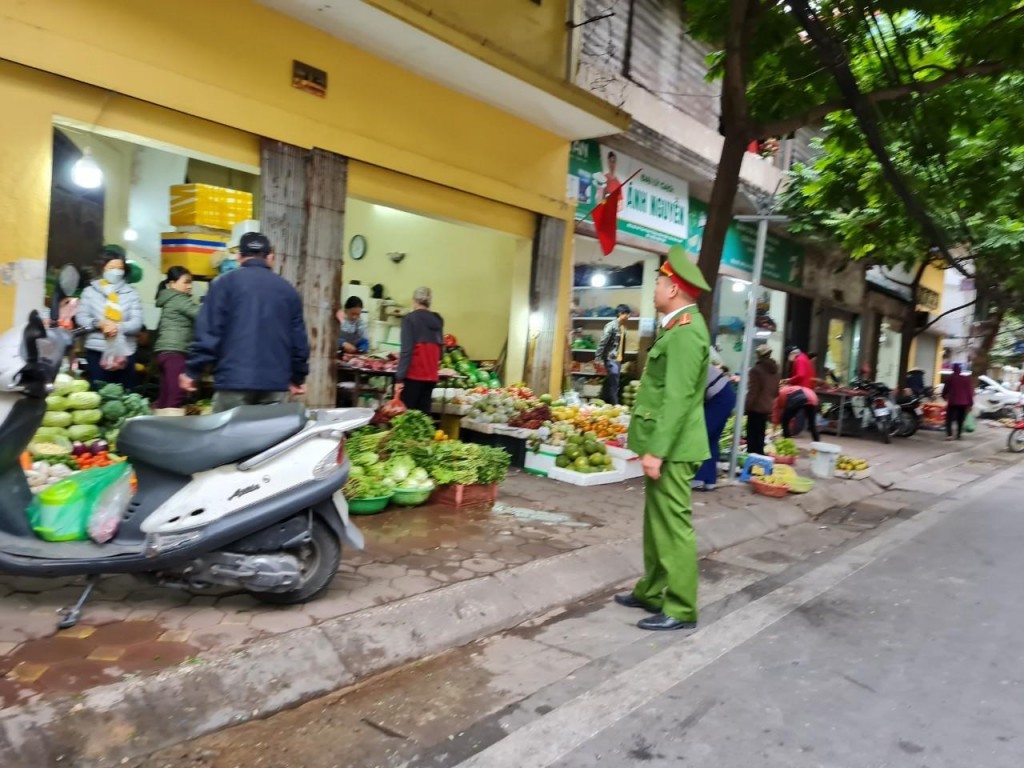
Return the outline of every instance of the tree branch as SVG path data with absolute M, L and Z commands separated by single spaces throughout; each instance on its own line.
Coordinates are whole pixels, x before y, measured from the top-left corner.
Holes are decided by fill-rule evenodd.
M 947 316 L 973 306 L 977 303 L 977 299 L 973 299 L 968 303 L 946 311 L 937 316 L 920 329 L 916 331 L 915 336 L 919 335 L 923 333 Z
M 911 82 L 883 88 L 863 94 L 863 98 L 870 104 L 875 104 L 902 99 L 914 94 L 926 94 L 940 89 L 949 84 L 969 77 L 998 74 L 1007 70 L 1007 65 L 1002 62 L 985 62 L 969 66 L 962 65 L 949 70 L 943 75 L 932 80 Z M 806 126 L 820 122 L 831 113 L 848 110 L 850 106 L 844 98 L 815 106 L 793 117 L 754 126 L 754 138 L 786 135 Z

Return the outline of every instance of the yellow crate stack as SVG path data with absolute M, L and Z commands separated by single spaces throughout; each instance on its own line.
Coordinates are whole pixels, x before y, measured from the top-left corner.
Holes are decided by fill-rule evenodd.
M 172 185 L 170 190 L 171 202 L 170 221 L 174 227 L 204 227 L 229 232 L 235 224 L 252 218 L 253 210 L 253 197 L 251 193 L 203 184 Z
M 217 271 L 213 266 L 213 257 L 221 252 L 227 247 L 229 234 L 225 232 L 216 233 L 210 232 L 177 232 L 161 233 L 161 268 L 164 273 L 173 266 L 183 266 L 195 276 L 212 277 Z

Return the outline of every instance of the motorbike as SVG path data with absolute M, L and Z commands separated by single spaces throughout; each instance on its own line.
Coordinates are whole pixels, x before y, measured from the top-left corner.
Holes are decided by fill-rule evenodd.
M 117 446 L 134 471 L 138 483 L 112 540 L 101 545 L 90 541 L 49 542 L 35 536 L 26 513 L 34 498 L 19 460 L 44 418 L 47 396 L 77 332 L 45 326 L 35 311 L 23 331 L 14 330 L 0 337 L 0 573 L 41 577 L 85 576 L 86 586 L 76 604 L 64 612 L 57 626 L 67 629 L 77 623 L 98 579 L 107 574 L 135 574 L 164 586 L 200 591 L 215 586 L 239 589 L 268 604 L 293 604 L 313 600 L 327 588 L 340 564 L 342 544 L 363 549 L 363 535 L 351 521 L 342 491 L 351 467 L 345 452 L 345 433 L 369 423 L 374 411 L 361 408 L 309 410 L 299 403 L 242 407 L 215 415 L 188 417 L 136 417 L 124 423 Z
M 1019 453 L 1024 452 L 1024 410 L 1018 407 L 1015 414 L 1015 423 L 1008 438 L 1008 450 L 1013 453 Z
M 897 409 L 893 423 L 893 435 L 900 437 L 912 437 L 920 427 L 924 412 L 922 407 L 924 395 L 917 395 L 906 389 L 906 393 L 896 398 Z
M 886 444 L 890 443 L 894 430 L 896 408 L 891 395 L 891 390 L 885 385 L 877 382 L 853 381 L 851 386 L 864 392 L 864 395 L 848 399 L 845 403 L 842 417 L 844 434 L 850 428 L 862 433 L 874 428 Z M 822 413 L 826 421 L 835 422 L 839 420 L 838 410 L 840 406 L 836 403 Z

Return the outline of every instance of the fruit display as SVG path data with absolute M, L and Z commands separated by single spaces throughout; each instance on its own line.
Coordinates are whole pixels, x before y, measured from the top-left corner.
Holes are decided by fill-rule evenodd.
M 608 455 L 606 445 L 596 440 L 594 435 L 587 436 L 578 434 L 570 437 L 564 449 L 563 453 L 558 456 L 555 463 L 557 467 L 586 474 L 609 471 L 613 470 L 612 458 Z
M 780 438 L 773 441 L 772 446 L 774 455 L 781 457 L 794 457 L 798 456 L 798 449 L 795 441 L 789 438 Z
M 550 407 L 544 403 L 526 410 L 521 410 L 510 418 L 508 422 L 510 426 L 514 427 L 534 430 L 538 429 L 546 422 L 550 422 L 552 415 Z
M 870 468 L 869 464 L 866 460 L 846 455 L 840 455 L 837 460 L 836 469 L 840 471 L 849 472 L 861 472 Z
M 470 387 L 483 386 L 495 389 L 501 386 L 500 381 L 495 373 L 481 369 L 476 363 L 469 360 L 460 346 L 445 350 L 441 360 L 441 368 L 452 369 L 465 377 L 465 381 Z
M 630 408 L 635 406 L 636 399 L 638 395 L 641 381 L 637 379 L 626 384 L 622 393 L 622 403 Z

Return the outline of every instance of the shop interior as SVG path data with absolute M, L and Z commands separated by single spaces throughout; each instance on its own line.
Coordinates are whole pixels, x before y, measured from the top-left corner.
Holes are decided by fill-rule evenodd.
M 517 382 L 523 378 L 529 323 L 531 243 L 528 239 L 489 229 L 435 218 L 349 197 L 346 209 L 347 250 L 343 272 L 342 304 L 352 295 L 363 300 L 371 351 L 398 352 L 400 316 L 411 307 L 413 292 L 420 286 L 430 287 L 433 297 L 432 309 L 443 317 L 445 334 L 451 334 L 470 359 L 500 366 L 502 382 Z
M 574 390 L 586 397 L 600 396 L 605 369 L 595 358 L 605 325 L 616 316 L 615 307 L 621 304 L 631 307 L 631 314 L 626 326 L 626 342 L 623 381 L 638 375 L 642 364 L 642 353 L 652 340 L 655 314 L 654 303 L 654 285 L 661 258 L 658 254 L 620 245 L 608 256 L 604 256 L 597 241 L 588 237 L 576 236 L 574 246 L 574 278 L 572 312 L 572 374 Z
M 87 280 L 95 277 L 96 260 L 103 243 L 123 245 L 130 259 L 141 268 L 141 277 L 135 285 L 143 306 L 146 328 L 155 328 L 160 317 L 155 305 L 156 290 L 164 275 L 161 250 L 164 236 L 173 232 L 212 233 L 226 244 L 230 234 L 230 227 L 223 231 L 203 226 L 174 226 L 171 222 L 171 186 L 185 184 L 206 184 L 251 193 L 254 207 L 248 217 L 258 219 L 258 169 L 220 164 L 211 158 L 192 156 L 183 151 L 141 139 L 97 131 L 73 124 L 60 122 L 55 125 L 47 265 L 51 274 L 69 263 L 79 268 Z M 209 258 L 199 261 L 192 259 L 188 265 L 199 278 L 211 278 L 218 272 Z M 197 280 L 194 293 L 199 298 L 205 291 L 205 285 Z
M 739 372 L 743 365 L 743 343 L 752 285 L 749 281 L 730 277 L 721 277 L 718 284 L 718 306 L 715 344 L 725 365 L 733 372 Z M 757 291 L 754 342 L 755 348 L 766 343 L 772 350 L 772 357 L 781 365 L 785 360 L 784 338 L 788 297 L 785 292 L 762 287 Z M 750 359 L 752 364 L 755 360 L 752 353 Z

